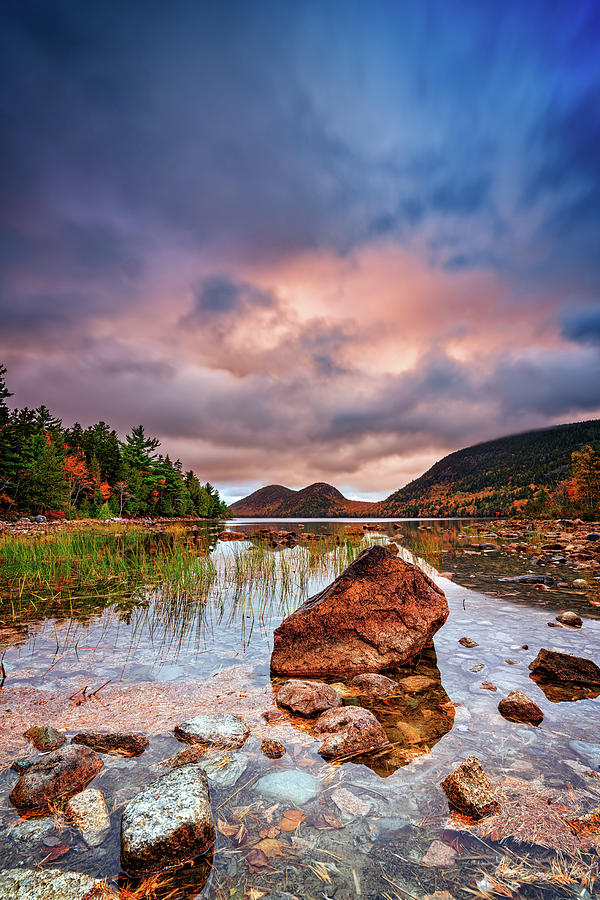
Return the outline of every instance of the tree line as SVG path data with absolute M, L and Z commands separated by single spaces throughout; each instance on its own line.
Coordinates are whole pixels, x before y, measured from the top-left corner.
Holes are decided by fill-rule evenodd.
M 184 472 L 181 462 L 159 452 L 160 440 L 147 435 L 143 425 L 136 426 L 121 441 L 113 428 L 101 421 L 84 429 L 78 422 L 67 428 L 47 407 L 11 409 L 7 401 L 12 395 L 6 384 L 6 368 L 0 364 L 0 512 L 11 517 L 26 513 L 49 514 L 56 517 L 162 516 L 173 517 L 188 515 L 211 518 L 227 516 L 230 510 L 210 483 L 202 483 L 192 470 Z

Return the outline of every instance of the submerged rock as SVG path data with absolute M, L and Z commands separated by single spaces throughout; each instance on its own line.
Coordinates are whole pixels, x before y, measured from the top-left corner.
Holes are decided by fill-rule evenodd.
M 329 710 L 320 716 L 315 725 L 314 731 L 323 741 L 319 751 L 321 755 L 327 758 L 344 755 L 370 751 L 384 747 L 389 743 L 385 732 L 373 713 L 361 707 L 350 706 Z
M 117 900 L 118 896 L 105 882 L 80 873 L 66 872 L 56 869 L 44 869 L 17 868 L 0 871 L 0 900 L 113 900 Z
M 241 719 L 232 715 L 221 715 L 203 714 L 195 717 L 177 726 L 174 730 L 174 734 L 178 739 L 187 743 L 199 743 L 235 749 L 241 746 L 250 734 L 249 729 Z
M 419 693 L 427 691 L 437 687 L 441 687 L 441 683 L 432 677 L 421 675 L 412 675 L 399 680 L 398 685 L 405 693 Z
M 110 830 L 110 819 L 103 793 L 95 788 L 88 788 L 69 799 L 66 808 L 67 816 L 78 829 L 88 846 L 93 847 L 100 845 Z
M 215 830 L 211 809 L 207 776 L 199 766 L 189 765 L 178 769 L 159 778 L 134 797 L 125 807 L 121 827 L 121 861 L 123 869 L 130 875 L 141 875 L 174 865 L 204 853 L 212 846 L 215 838 Z
M 98 752 L 125 757 L 132 757 L 140 755 L 149 746 L 149 739 L 142 733 L 115 733 L 93 732 L 80 732 L 72 738 L 72 742 L 90 747 Z
M 341 700 L 334 688 L 324 683 L 299 680 L 292 679 L 283 684 L 277 693 L 277 704 L 289 709 L 296 714 L 308 717 L 319 714 L 327 710 L 341 705 Z
M 33 726 L 26 731 L 23 736 L 39 751 L 51 751 L 63 745 L 66 741 L 66 736 L 52 726 L 44 725 L 46 726 Z
M 22 774 L 10 794 L 10 801 L 20 810 L 26 811 L 47 808 L 48 804 L 68 795 L 82 791 L 103 767 L 102 759 L 92 750 L 86 747 L 79 747 L 71 745 L 65 745 L 43 757 Z
M 285 769 L 264 775 L 257 783 L 256 790 L 261 794 L 266 794 L 274 797 L 282 802 L 289 803 L 295 807 L 304 805 L 316 796 L 322 787 L 321 781 L 314 776 L 299 769 Z
M 561 613 L 556 617 L 557 621 L 562 623 L 562 624 L 577 628 L 579 628 L 582 626 L 583 622 L 581 618 L 578 614 L 573 611 L 568 610 Z
M 421 860 L 421 864 L 428 867 L 435 867 L 446 868 L 454 865 L 457 853 L 455 849 L 449 845 L 439 840 L 434 840 L 430 845 L 427 851 Z
M 502 577 L 498 579 L 501 582 L 529 584 L 540 584 L 548 586 L 554 585 L 556 580 L 554 577 L 546 574 L 525 574 L 523 575 Z
M 511 691 L 508 695 L 499 702 L 498 707 L 499 711 L 503 717 L 513 722 L 526 723 L 538 726 L 543 719 L 543 712 L 537 704 L 522 691 Z
M 356 676 L 352 679 L 351 684 L 362 692 L 377 699 L 382 699 L 399 688 L 399 683 L 383 675 L 374 673 L 365 673 Z
M 465 760 L 440 783 L 447 796 L 450 806 L 462 813 L 478 819 L 491 813 L 497 809 L 498 803 L 493 793 L 491 784 L 481 765 L 480 761 L 474 756 L 470 756 Z
M 529 666 L 532 676 L 552 680 L 573 682 L 585 685 L 600 685 L 600 669 L 593 661 L 562 652 L 542 648 Z
M 376 545 L 365 549 L 357 558 L 333 583 L 304 603 L 275 630 L 271 669 L 277 674 L 296 675 L 358 674 L 384 670 L 408 662 L 427 645 L 448 617 L 448 606 L 444 593 L 419 568 L 393 556 L 386 548 Z
M 202 756 L 206 753 L 206 746 L 200 745 L 193 745 L 171 757 L 161 761 L 157 765 L 158 767 L 171 768 L 173 769 L 198 762 Z
M 204 755 L 197 763 L 207 775 L 210 786 L 219 789 L 234 786 L 247 768 L 248 764 L 248 757 L 241 753 L 227 753 L 219 752 Z

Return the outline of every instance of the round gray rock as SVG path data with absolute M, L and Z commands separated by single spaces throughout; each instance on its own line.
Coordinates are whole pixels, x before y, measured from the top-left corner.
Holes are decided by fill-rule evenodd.
M 187 743 L 202 743 L 227 748 L 235 749 L 241 746 L 250 734 L 249 729 L 241 719 L 232 715 L 220 715 L 204 714 L 195 717 L 175 727 L 174 734 L 178 739 Z
M 121 861 L 123 869 L 131 875 L 141 875 L 169 867 L 206 852 L 214 842 L 215 830 L 210 803 L 208 781 L 205 773 L 197 764 L 182 767 L 159 778 L 133 798 L 125 807 L 121 825 Z

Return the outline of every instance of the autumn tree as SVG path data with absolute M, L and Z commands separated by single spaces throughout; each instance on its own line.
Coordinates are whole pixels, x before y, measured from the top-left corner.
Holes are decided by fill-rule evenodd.
M 600 505 L 600 455 L 590 444 L 572 453 L 573 469 L 573 479 L 575 484 L 577 497 L 587 512 L 592 513 L 596 511 Z

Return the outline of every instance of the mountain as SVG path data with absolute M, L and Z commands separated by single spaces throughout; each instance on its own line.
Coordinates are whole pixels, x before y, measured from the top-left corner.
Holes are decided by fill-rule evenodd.
M 564 487 L 571 474 L 572 466 L 571 453 L 587 444 L 600 445 L 600 419 L 521 433 L 478 444 L 452 453 L 442 459 L 421 476 L 382 501 L 366 502 L 348 500 L 334 487 L 325 483 L 316 483 L 297 491 L 276 484 L 264 487 L 231 505 L 233 515 L 251 517 L 342 517 L 357 516 L 402 517 L 425 516 L 486 516 L 518 512 L 524 505 L 540 497 L 540 491 L 551 492 Z
M 380 516 L 475 515 L 486 515 L 516 511 L 541 490 L 554 490 L 571 475 L 571 453 L 588 444 L 600 444 L 600 420 L 592 420 L 517 434 L 475 445 L 452 453 L 440 460 L 424 474 L 388 497 L 378 505 Z
M 273 517 L 286 518 L 309 517 L 328 517 L 367 516 L 377 514 L 377 504 L 360 501 L 353 501 L 346 498 L 333 486 L 326 483 L 318 482 L 296 491 L 280 485 L 269 485 L 232 504 L 230 508 L 234 515 L 245 517 Z

